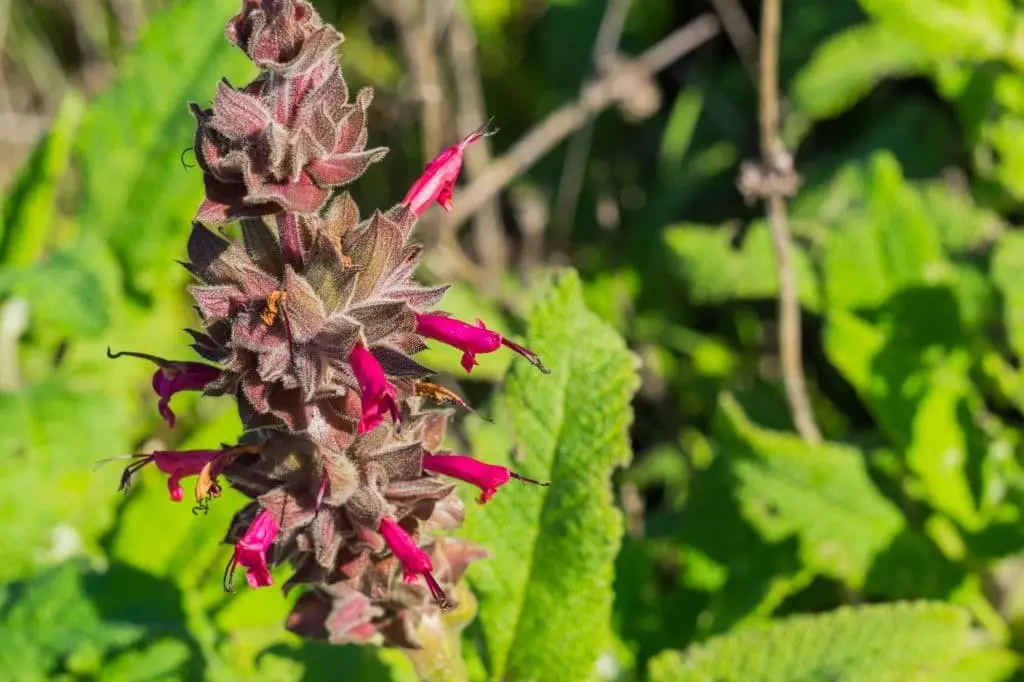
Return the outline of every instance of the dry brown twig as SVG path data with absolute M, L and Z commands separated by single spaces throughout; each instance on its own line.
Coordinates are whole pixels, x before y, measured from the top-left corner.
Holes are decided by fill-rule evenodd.
M 764 199 L 772 239 L 779 282 L 779 343 L 783 381 L 792 418 L 797 431 L 806 442 L 820 443 L 821 435 L 811 410 L 802 363 L 800 305 L 797 279 L 792 260 L 792 242 L 788 222 L 786 199 L 796 193 L 801 181 L 794 168 L 793 156 L 784 148 L 779 132 L 778 49 L 781 19 L 781 0 L 763 0 L 759 62 L 759 112 L 761 159 L 756 162 L 745 162 L 741 168 L 738 188 L 748 200 Z
M 575 216 L 583 186 L 594 130 L 594 122 L 592 118 L 570 138 L 554 204 L 552 221 L 557 234 L 555 248 L 565 248 Z M 615 65 L 622 33 L 632 0 L 607 0 L 592 50 L 592 76 L 600 76 L 609 73 Z
M 556 109 L 521 138 L 503 155 L 497 159 L 458 196 L 454 209 L 443 226 L 446 231 L 454 231 L 517 176 L 528 169 L 544 155 L 602 111 L 616 102 L 631 90 L 636 80 L 660 71 L 717 35 L 720 30 L 720 23 L 713 14 L 704 14 L 669 35 L 636 58 L 622 60 L 607 74 L 585 85 L 577 99 Z
M 463 14 L 464 8 L 458 7 L 453 13 L 448 29 L 447 40 L 457 106 L 455 116 L 456 129 L 464 132 L 475 128 L 488 118 L 477 57 L 477 41 L 472 26 Z M 502 276 L 508 261 L 509 253 L 498 203 L 496 198 L 485 203 L 475 217 L 472 235 L 475 250 L 481 266 L 478 284 L 485 292 L 494 295 L 499 292 Z M 491 164 L 490 141 L 484 137 L 465 151 L 465 173 L 467 178 L 474 178 Z

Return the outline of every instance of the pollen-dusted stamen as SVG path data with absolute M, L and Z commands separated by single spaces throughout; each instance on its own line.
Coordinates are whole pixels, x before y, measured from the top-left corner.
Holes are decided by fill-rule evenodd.
M 186 476 L 203 474 L 210 483 L 209 489 L 202 491 L 197 488 L 197 502 L 214 488 L 213 482 L 226 465 L 235 457 L 242 454 L 259 452 L 263 446 L 258 444 L 252 444 L 211 450 L 165 451 L 155 451 L 149 454 L 135 454 L 101 460 L 97 464 L 126 459 L 134 460 L 124 468 L 119 486 L 118 491 L 128 491 L 133 475 L 150 463 L 155 463 L 158 469 L 169 476 L 167 483 L 169 494 L 172 501 L 179 502 L 183 500 L 183 489 L 180 482 Z
M 402 565 L 403 573 L 403 580 L 408 583 L 415 583 L 417 576 L 422 575 L 431 593 L 441 609 L 448 609 L 450 604 L 444 592 L 432 574 L 433 564 L 428 554 L 416 544 L 411 536 L 396 522 L 385 517 L 380 523 L 379 531 L 391 551 Z
M 498 129 L 491 126 L 493 117 L 460 141 L 442 152 L 426 166 L 424 171 L 407 193 L 401 204 L 408 205 L 416 216 L 422 215 L 435 200 L 445 211 L 450 211 L 452 207 L 453 189 L 461 170 L 464 151 L 468 145 L 477 140 L 497 133 Z
M 522 476 L 503 466 L 486 463 L 465 455 L 439 454 L 425 453 L 423 457 L 423 469 L 454 478 L 475 485 L 481 489 L 481 495 L 477 502 L 484 504 L 496 494 L 499 488 L 511 479 L 515 479 L 547 487 L 550 483 Z
M 349 361 L 360 388 L 362 412 L 356 432 L 360 435 L 371 431 L 381 424 L 386 413 L 390 414 L 397 429 L 400 425 L 401 417 L 396 400 L 396 389 L 387 379 L 382 367 L 376 359 L 361 342 L 357 342 L 349 355 Z
M 416 331 L 419 335 L 436 340 L 463 351 L 461 362 L 464 369 L 469 373 L 478 363 L 475 356 L 495 351 L 502 346 L 509 348 L 523 357 L 545 374 L 549 374 L 550 370 L 542 363 L 540 357 L 532 351 L 511 341 L 495 331 L 487 329 L 483 321 L 478 319 L 476 326 L 451 317 L 444 313 L 416 313 Z
M 236 543 L 234 553 L 225 570 L 224 579 L 224 589 L 229 592 L 233 592 L 233 579 L 236 568 L 240 565 L 246 568 L 246 576 L 249 586 L 255 588 L 274 585 L 267 563 L 267 552 L 275 540 L 280 530 L 277 518 L 266 509 L 262 509 L 252 522 L 242 538 Z
M 187 361 L 171 361 L 150 354 L 124 351 L 115 353 L 108 348 L 107 353 L 108 358 L 114 359 L 124 356 L 146 359 L 156 364 L 158 368 L 152 379 L 152 389 L 160 398 L 158 405 L 159 412 L 170 427 L 174 427 L 176 418 L 169 405 L 171 397 L 177 392 L 189 390 L 202 390 L 221 375 L 221 370 L 214 366 L 199 362 Z

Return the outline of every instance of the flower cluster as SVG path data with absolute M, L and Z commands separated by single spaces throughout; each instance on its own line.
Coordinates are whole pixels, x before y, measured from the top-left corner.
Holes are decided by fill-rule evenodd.
M 371 641 L 416 648 L 416 625 L 427 611 L 448 606 L 455 583 L 484 550 L 459 539 L 432 537 L 432 531 L 458 527 L 464 512 L 453 481 L 478 485 L 484 503 L 517 473 L 463 455 L 439 451 L 452 410 L 438 403 L 462 402 L 447 390 L 425 381 L 433 372 L 412 358 L 430 339 L 456 348 L 467 373 L 477 364 L 476 356 L 506 347 L 547 373 L 537 354 L 477 322 L 473 325 L 435 310 L 447 287 L 423 287 L 414 278 L 422 247 L 410 240 L 416 220 L 435 202 L 449 211 L 465 148 L 493 130 L 487 122 L 433 160 L 398 205 L 363 218 L 351 196 L 341 189 L 385 156 L 385 148 L 367 149 L 366 117 L 373 93 L 363 89 L 352 102 L 335 54 L 343 36 L 321 20 L 306 0 L 245 0 L 225 33 L 263 72 L 242 88 L 220 83 L 210 109 L 191 105 L 197 125 L 194 146 L 206 189 L 188 240 L 186 267 L 195 279 L 190 289 L 201 318 L 201 329 L 189 331 L 199 360 L 167 360 L 142 353 L 110 353 L 111 357 L 132 356 L 154 363 L 153 387 L 161 416 L 173 427 L 172 397 L 183 390 L 236 397 L 245 433 L 238 444 L 213 449 L 131 455 L 120 484 L 125 489 L 136 471 L 152 463 L 166 475 L 171 500 L 183 500 L 182 479 L 193 477 L 199 506 L 219 495 L 221 478 L 252 500 L 235 517 L 226 538 L 235 547 L 225 571 L 225 588 L 232 589 L 240 570 L 253 589 L 274 584 L 271 566 L 288 561 L 295 569 L 284 588 L 306 585 L 286 625 L 297 633 L 334 642 Z M 207 226 L 237 221 L 240 238 L 235 242 Z

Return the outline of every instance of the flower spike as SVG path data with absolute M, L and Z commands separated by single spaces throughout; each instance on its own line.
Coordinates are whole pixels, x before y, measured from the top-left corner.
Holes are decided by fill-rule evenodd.
M 493 117 L 465 137 L 458 143 L 445 150 L 426 166 L 425 170 L 409 190 L 401 204 L 408 206 L 416 216 L 422 215 L 434 200 L 446 211 L 452 211 L 453 189 L 461 171 L 464 150 L 474 141 L 496 134 L 498 129 L 492 127 Z
M 199 362 L 185 361 L 171 361 L 150 354 L 125 351 L 114 353 L 108 347 L 107 352 L 108 358 L 115 359 L 123 356 L 134 357 L 148 360 L 159 366 L 152 379 L 152 390 L 160 397 L 158 408 L 161 415 L 171 428 L 175 426 L 176 417 L 169 404 L 171 397 L 177 392 L 189 390 L 204 390 L 208 384 L 220 377 L 222 371 L 214 366 Z
M 464 369 L 469 373 L 478 363 L 475 356 L 495 351 L 502 346 L 507 347 L 523 357 L 542 372 L 546 374 L 551 373 L 535 352 L 511 341 L 495 331 L 487 329 L 483 321 L 478 319 L 475 326 L 451 317 L 444 313 L 416 313 L 416 331 L 419 335 L 439 341 L 463 351 L 461 363 Z
M 484 504 L 494 496 L 500 487 L 512 479 L 543 486 L 549 486 L 551 482 L 544 482 L 522 476 L 505 467 L 486 463 L 465 455 L 437 454 L 425 453 L 423 459 L 423 469 L 461 480 L 481 488 L 481 495 L 477 502 Z

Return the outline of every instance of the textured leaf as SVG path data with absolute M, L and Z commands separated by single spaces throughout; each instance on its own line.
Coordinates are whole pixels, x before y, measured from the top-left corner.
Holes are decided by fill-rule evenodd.
M 551 480 L 551 488 L 509 486 L 467 520 L 465 535 L 490 549 L 495 559 L 475 564 L 469 574 L 481 604 L 479 620 L 491 679 L 545 680 L 584 679 L 590 676 L 599 657 L 609 651 L 613 562 L 620 543 L 622 520 L 611 501 L 608 478 L 612 469 L 629 461 L 629 449 L 626 432 L 631 419 L 629 399 L 636 386 L 635 361 L 615 332 L 584 307 L 577 275 L 565 272 L 530 316 L 527 344 L 542 355 L 553 372 L 546 376 L 525 363 L 515 361 L 506 387 L 503 414 L 514 424 L 515 440 L 521 450 L 521 461 L 509 462 L 506 452 L 478 449 L 477 456 L 504 461 L 527 476 Z M 500 434 L 489 441 L 495 445 L 502 441 Z
M 726 396 L 721 401 L 715 431 L 725 455 L 731 459 L 738 483 L 737 496 L 747 518 L 766 540 L 775 542 L 795 534 L 799 539 L 803 565 L 861 588 L 875 557 L 889 545 L 905 524 L 899 509 L 876 489 L 867 474 L 862 453 L 851 447 L 833 443 L 810 445 L 795 435 L 765 430 L 751 423 L 733 398 Z
M 969 618 L 964 611 L 946 604 L 919 602 L 844 608 L 820 615 L 791 617 L 763 627 L 747 628 L 715 639 L 684 652 L 665 652 L 653 659 L 650 666 L 650 679 L 655 682 L 904 682 L 924 674 L 940 671 L 957 659 L 967 647 Z
M 182 152 L 192 145 L 195 124 L 185 104 L 188 100 L 209 101 L 221 76 L 238 83 L 253 72 L 241 52 L 224 40 L 223 23 L 239 9 L 238 0 L 184 0 L 152 20 L 133 53 L 124 64 L 118 81 L 87 111 L 76 148 L 82 179 L 82 194 L 77 215 L 82 225 L 108 235 L 120 259 L 129 265 L 130 286 L 151 293 L 168 282 L 167 260 L 183 252 L 182 243 L 192 216 L 201 199 L 203 190 L 199 169 L 188 172 L 182 166 Z M 183 282 L 184 272 L 173 272 L 172 282 Z
M 665 240 L 675 261 L 675 273 L 685 282 L 691 299 L 698 304 L 712 304 L 738 300 L 775 299 L 778 295 L 778 280 L 775 268 L 770 234 L 766 225 L 761 221 L 752 226 L 745 235 L 741 246 L 736 250 L 731 243 L 732 235 L 726 228 L 685 224 L 666 228 Z M 817 280 L 806 254 L 798 247 L 794 253 L 794 267 L 798 281 L 801 303 L 810 310 L 818 310 L 820 303 Z

